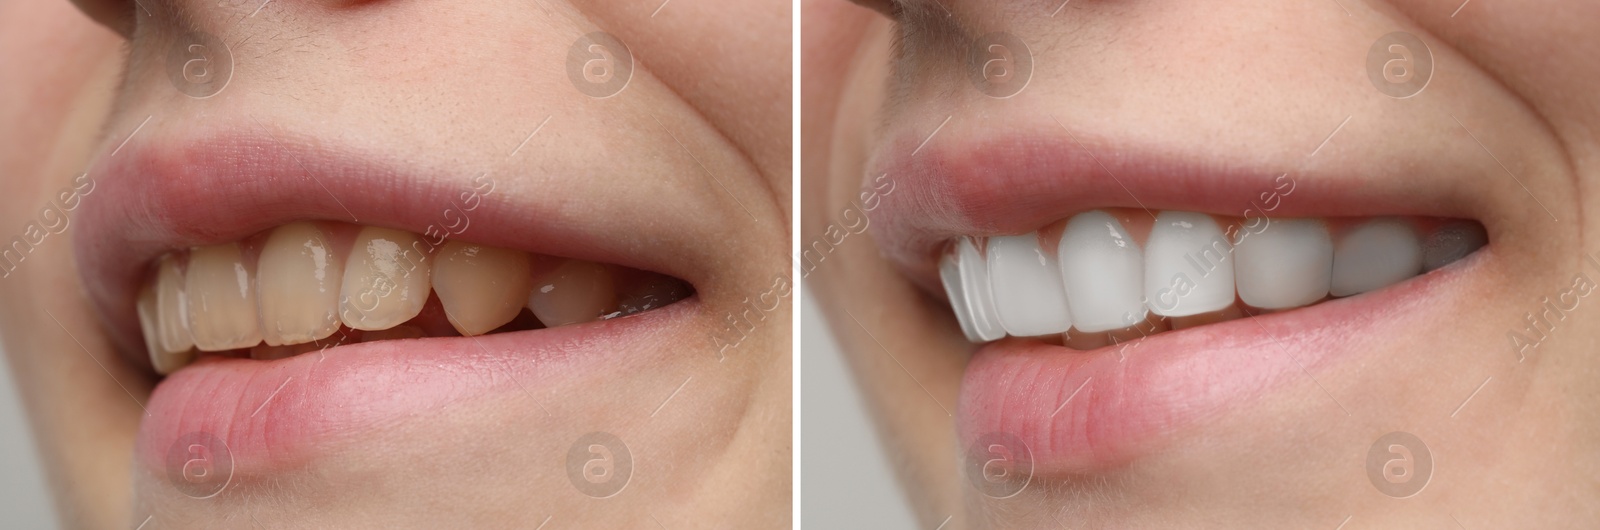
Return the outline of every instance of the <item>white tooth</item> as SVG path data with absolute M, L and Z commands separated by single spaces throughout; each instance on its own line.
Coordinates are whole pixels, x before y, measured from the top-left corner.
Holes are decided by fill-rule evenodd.
M 1239 297 L 1247 305 L 1264 309 L 1285 309 L 1311 304 L 1325 297 L 1329 293 L 1333 258 L 1333 246 L 1326 228 L 1321 221 L 1312 219 L 1272 220 L 1262 232 L 1242 231 L 1235 246 L 1235 274 Z
M 1055 260 L 1040 248 L 1036 232 L 1022 235 L 993 237 L 989 239 L 987 253 L 991 285 L 1000 323 L 1009 334 L 1020 337 L 1040 336 L 1061 333 L 1071 328 L 1072 324 L 1067 298 Z
M 1352 230 L 1343 237 L 1334 253 L 1330 294 L 1334 296 L 1349 296 L 1382 288 L 1421 274 L 1423 264 L 1421 243 L 1409 223 L 1398 219 L 1374 219 Z
M 1435 270 L 1465 257 L 1488 243 L 1487 234 L 1481 225 L 1471 222 L 1455 222 L 1439 228 L 1429 235 L 1423 245 L 1423 264 L 1425 272 Z
M 1118 220 L 1103 211 L 1089 211 L 1074 216 L 1067 224 L 1062 234 L 1058 248 L 1059 267 L 1074 326 L 1082 332 L 1100 332 L 1129 327 L 1144 320 L 1147 314 L 1142 298 L 1143 269 L 1142 254 L 1137 244 Z
M 1212 216 L 1191 212 L 1165 211 L 1158 215 L 1145 249 L 1144 289 L 1150 309 L 1158 315 L 1173 317 L 1189 316 L 1216 311 L 1232 305 L 1235 299 L 1234 266 L 1231 246 Z
M 957 318 L 963 333 L 970 342 L 982 342 L 983 340 L 978 334 L 973 321 L 972 312 L 967 302 L 962 286 L 958 259 L 956 253 L 947 253 L 940 260 L 940 276 L 952 310 Z
M 1000 323 L 991 284 L 987 260 L 980 253 L 972 237 L 963 237 L 958 241 L 956 255 L 963 295 L 977 337 L 979 342 L 993 341 L 1004 337 L 1006 332 Z

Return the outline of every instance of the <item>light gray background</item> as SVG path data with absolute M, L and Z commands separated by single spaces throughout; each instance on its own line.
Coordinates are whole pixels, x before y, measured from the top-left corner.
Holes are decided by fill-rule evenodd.
M 0 527 L 20 529 L 47 529 L 59 527 L 43 478 L 37 455 L 16 387 L 9 369 L 9 363 L 0 358 Z
M 832 529 L 913 529 L 916 525 L 904 498 L 892 476 L 882 449 L 837 346 L 817 305 L 807 293 L 802 304 L 801 345 L 801 376 L 802 436 L 801 445 L 802 517 L 805 528 Z

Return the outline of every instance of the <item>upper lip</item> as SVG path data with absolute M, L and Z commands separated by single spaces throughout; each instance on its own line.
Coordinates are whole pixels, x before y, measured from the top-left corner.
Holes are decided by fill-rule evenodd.
M 681 214 L 670 208 L 641 214 L 640 205 L 661 198 L 647 189 L 620 190 L 569 180 L 589 168 L 563 167 L 559 156 L 541 159 L 543 174 L 503 171 L 497 161 L 457 169 L 397 164 L 355 149 L 281 134 L 210 133 L 169 142 L 134 143 L 90 169 L 95 186 L 78 213 L 74 244 L 83 285 L 131 365 L 148 366 L 135 315 L 135 297 L 155 257 L 175 249 L 233 241 L 294 220 L 333 220 L 388 227 L 537 253 L 616 264 L 673 276 L 704 289 L 714 250 L 696 244 L 697 222 L 715 222 L 714 216 Z M 504 373 L 526 391 L 533 381 L 591 378 L 627 359 L 671 358 L 694 350 L 648 348 L 641 336 L 673 341 L 703 309 L 697 297 L 631 318 L 478 337 L 340 345 L 341 354 L 309 354 L 273 362 L 227 359 L 196 363 L 169 376 L 150 395 L 136 450 L 146 464 L 159 465 L 182 430 L 210 432 L 239 456 L 241 479 L 298 464 L 324 448 L 327 435 L 360 432 L 491 389 L 504 389 L 504 379 L 476 372 Z M 462 195 L 489 181 L 495 186 L 473 209 Z M 566 183 L 559 193 L 528 193 L 527 185 Z
M 1403 215 L 1482 219 L 1492 242 L 1500 236 L 1496 204 L 1451 182 L 1485 177 L 1485 169 L 1461 161 L 1424 158 L 1424 154 L 1375 149 L 1393 156 L 1384 165 L 1333 159 L 1307 163 L 1307 155 L 1262 156 L 1258 153 L 1199 153 L 1147 139 L 1115 137 L 1069 128 L 1051 119 L 1020 118 L 1001 129 L 961 122 L 958 116 L 929 140 L 928 129 L 895 137 L 876 154 L 871 175 L 887 175 L 900 191 L 871 212 L 875 237 L 885 256 L 923 288 L 942 297 L 937 268 L 940 254 L 954 237 L 1022 234 L 1084 210 L 1115 207 L 1192 211 L 1226 216 L 1309 217 Z M 964 443 L 998 430 L 1027 444 L 1037 474 L 1079 473 L 1122 465 L 1162 444 L 1179 427 L 1207 417 L 1285 380 L 1311 374 L 1329 361 L 1358 354 L 1361 336 L 1386 336 L 1427 326 L 1428 311 L 1414 310 L 1424 303 L 1447 305 L 1453 292 L 1439 287 L 1473 275 L 1494 253 L 1486 252 L 1463 263 L 1381 291 L 1293 311 L 1148 337 L 1134 353 L 1115 354 L 1116 346 L 1080 354 L 1028 339 L 1008 339 L 984 345 L 973 355 L 962 383 L 956 422 Z M 1293 182 L 1293 192 L 1274 201 L 1264 194 L 1275 190 L 1281 178 Z
M 887 175 L 904 194 L 870 212 L 878 242 L 886 257 L 925 289 L 938 294 L 937 262 L 946 242 L 962 236 L 988 236 L 1026 233 L 1078 212 L 1100 208 L 1142 208 L 1154 212 L 1170 209 L 1237 217 L 1266 208 L 1259 195 L 1273 191 L 1280 176 L 1293 182 L 1294 192 L 1266 212 L 1269 218 L 1402 215 L 1484 219 L 1490 207 L 1449 182 L 1474 178 L 1485 170 L 1459 160 L 1419 160 L 1422 154 L 1399 152 L 1389 164 L 1309 164 L 1308 155 L 1291 155 L 1268 161 L 1245 153 L 1184 153 L 1145 140 L 1111 137 L 1084 130 L 1069 130 L 1050 118 L 1009 121 L 1003 131 L 979 124 L 963 124 L 957 116 L 930 140 L 924 130 L 886 142 L 875 158 L 873 175 Z M 1314 153 L 1317 145 L 1306 145 L 1305 153 Z M 1496 227 L 1486 224 L 1493 240 Z

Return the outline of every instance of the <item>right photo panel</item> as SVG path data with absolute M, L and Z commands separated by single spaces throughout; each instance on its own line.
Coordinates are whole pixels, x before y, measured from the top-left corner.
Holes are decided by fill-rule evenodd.
M 1599 4 L 1560 0 L 1509 3 L 1490 0 L 1129 2 L 1123 1 L 801 0 L 801 219 L 796 267 L 804 289 L 801 332 L 801 515 L 808 528 L 1024 529 L 1135 528 L 1594 528 L 1600 515 L 1600 310 L 1590 298 L 1600 277 L 1600 133 Z

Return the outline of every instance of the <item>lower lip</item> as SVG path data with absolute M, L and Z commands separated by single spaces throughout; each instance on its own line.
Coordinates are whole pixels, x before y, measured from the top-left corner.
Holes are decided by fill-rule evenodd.
M 226 446 L 205 448 L 214 453 L 225 451 L 231 456 L 234 480 L 297 468 L 328 453 L 335 444 L 465 400 L 507 392 L 528 392 L 538 402 L 541 390 L 564 379 L 587 378 L 615 369 L 620 360 L 668 355 L 673 350 L 654 347 L 661 338 L 680 328 L 699 311 L 699 297 L 692 297 L 659 309 L 628 317 L 578 325 L 468 337 L 432 338 L 352 344 L 274 361 L 210 357 L 175 372 L 155 387 L 136 440 L 136 455 L 153 472 L 167 474 L 173 444 L 194 442 L 194 432 Z
M 1160 334 L 1084 353 L 1032 340 L 1009 339 L 983 346 L 968 363 L 959 398 L 958 427 L 964 447 L 979 441 L 1024 444 L 1023 448 L 1007 447 L 1014 454 L 1029 454 L 1035 477 L 1087 473 L 1121 467 L 1172 444 L 1187 427 L 1244 405 L 1268 390 L 1296 381 L 1307 382 L 1332 360 L 1357 358 L 1364 339 L 1422 325 L 1430 304 L 1448 284 L 1474 267 L 1486 251 L 1456 264 L 1379 291 L 1289 311 Z

